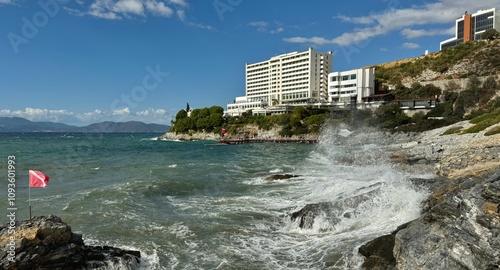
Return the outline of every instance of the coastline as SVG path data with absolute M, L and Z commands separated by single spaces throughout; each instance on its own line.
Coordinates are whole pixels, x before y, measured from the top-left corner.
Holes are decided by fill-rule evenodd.
M 479 177 L 500 168 L 500 134 L 489 136 L 484 135 L 488 130 L 500 125 L 500 124 L 494 125 L 487 129 L 477 133 L 465 134 L 457 134 L 443 135 L 443 133 L 451 128 L 461 127 L 468 128 L 474 125 L 468 121 L 463 121 L 452 125 L 420 133 L 409 134 L 405 139 L 397 138 L 393 144 L 387 147 L 390 154 L 390 160 L 403 169 L 410 167 L 421 167 L 425 170 L 431 171 L 437 175 L 451 179 L 456 179 L 464 177 Z M 394 137 L 401 137 L 401 134 Z M 434 153 L 432 151 L 434 143 Z
M 385 133 L 379 132 L 353 133 L 354 137 L 361 134 L 360 138 L 354 138 L 355 143 L 375 143 L 381 145 L 380 154 L 385 156 L 397 170 L 416 174 L 431 173 L 436 176 L 430 179 L 411 179 L 417 188 L 427 189 L 431 195 L 421 204 L 421 217 L 404 224 L 394 224 L 399 227 L 390 234 L 380 236 L 359 246 L 358 251 L 364 258 L 361 267 L 367 269 L 492 269 L 500 267 L 500 243 L 497 239 L 500 235 L 500 134 L 489 136 L 484 135 L 487 131 L 500 125 L 496 124 L 478 133 L 442 135 L 449 129 L 463 126 L 464 130 L 474 125 L 467 120 L 452 125 L 419 133 Z M 219 136 L 196 135 L 187 137 L 166 134 L 162 138 L 179 139 L 203 139 L 220 140 Z M 341 130 L 336 130 L 338 143 L 342 143 L 352 135 L 342 136 Z M 278 138 L 278 132 L 261 134 L 255 137 Z M 316 135 L 312 138 L 330 140 L 331 138 Z M 303 215 L 312 209 L 305 209 Z
M 384 153 L 388 154 L 387 158 L 398 167 L 403 170 L 418 170 L 431 172 L 437 175 L 453 179 L 470 176 L 480 176 L 491 172 L 500 167 L 500 134 L 489 136 L 483 136 L 487 131 L 500 125 L 500 123 L 492 126 L 478 133 L 442 135 L 449 129 L 459 127 L 466 129 L 474 125 L 467 121 L 463 121 L 451 125 L 419 133 L 412 133 L 408 134 L 398 133 L 391 134 L 386 132 L 383 136 L 386 143 L 383 147 Z M 222 137 L 218 134 L 203 132 L 199 133 L 179 134 L 169 132 L 157 138 L 158 140 L 189 141 L 208 140 L 212 141 L 229 140 L 243 140 L 247 139 L 269 141 L 321 141 L 324 137 L 320 134 L 314 134 L 296 135 L 289 137 L 280 136 L 277 128 L 269 130 L 259 130 L 257 126 L 247 125 L 244 130 L 253 135 L 246 138 L 241 135 L 229 135 Z M 349 134 L 343 134 L 340 129 L 338 138 L 341 143 Z M 434 153 L 431 151 L 434 143 Z
M 448 129 L 461 126 L 465 128 L 472 126 L 467 120 L 450 126 L 413 134 L 394 134 L 390 135 L 393 142 L 387 146 L 387 156 L 398 170 L 416 172 L 431 172 L 437 176 L 432 179 L 411 179 L 416 186 L 429 190 L 431 194 L 422 204 L 422 212 L 420 217 L 405 224 L 400 224 L 396 230 L 387 235 L 380 236 L 360 246 L 359 253 L 365 257 L 362 267 L 366 269 L 492 269 L 500 267 L 500 243 L 498 239 L 500 231 L 500 134 L 484 136 L 486 131 L 500 124 L 493 126 L 479 133 L 442 135 Z

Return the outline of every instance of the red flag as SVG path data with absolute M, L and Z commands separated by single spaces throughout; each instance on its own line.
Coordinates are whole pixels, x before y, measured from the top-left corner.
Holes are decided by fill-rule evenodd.
M 44 175 L 44 174 L 39 171 L 29 170 L 29 175 L 30 187 L 46 187 L 49 181 L 49 176 Z

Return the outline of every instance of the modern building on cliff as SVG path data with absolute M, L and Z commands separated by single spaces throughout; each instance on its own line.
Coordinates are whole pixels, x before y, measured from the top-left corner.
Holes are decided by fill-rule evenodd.
M 332 52 L 324 53 L 313 50 L 313 48 L 309 48 L 306 52 L 294 52 L 281 55 L 275 56 L 265 61 L 251 64 L 246 64 L 246 96 L 236 98 L 235 102 L 227 105 L 227 113 L 230 115 L 239 115 L 250 108 L 255 109 L 256 104 L 262 104 L 261 110 L 272 106 L 305 105 L 315 103 L 324 103 L 328 102 L 328 74 L 332 71 L 333 57 Z
M 440 49 L 442 50 L 449 47 L 453 47 L 461 43 L 470 41 L 475 40 L 480 40 L 483 33 L 488 30 L 495 29 L 500 32 L 500 10 L 494 8 L 490 8 L 492 9 L 476 11 L 478 12 L 471 14 L 466 13 L 461 17 L 456 20 L 455 37 L 444 41 L 440 43 Z
M 356 100 L 357 105 L 363 103 L 363 98 L 371 96 L 375 94 L 375 68 L 371 67 L 340 72 L 334 72 L 329 74 L 328 79 L 328 91 L 329 101 L 332 105 L 339 106 L 344 106 Z

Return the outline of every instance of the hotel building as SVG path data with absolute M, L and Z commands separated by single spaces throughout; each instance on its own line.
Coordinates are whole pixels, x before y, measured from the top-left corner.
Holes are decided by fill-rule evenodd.
M 440 43 L 440 49 L 442 50 L 449 47 L 453 47 L 461 43 L 470 41 L 475 40 L 480 40 L 483 33 L 488 30 L 493 29 L 500 31 L 500 11 L 495 8 L 485 10 L 481 10 L 473 14 L 469 14 L 466 12 L 462 17 L 457 19 L 456 22 L 455 37 L 444 41 Z
M 328 100 L 328 74 L 331 73 L 333 60 L 332 52 L 322 53 L 309 48 L 306 52 L 294 52 L 276 56 L 265 61 L 251 64 L 246 64 L 246 101 L 241 96 L 236 102 L 227 105 L 229 115 L 238 115 L 240 108 L 255 109 L 256 104 L 262 104 L 262 109 L 267 106 L 290 105 L 303 105 L 315 103 L 326 103 Z
M 347 71 L 330 73 L 328 77 L 328 99 L 331 104 L 339 106 L 350 104 L 352 99 L 356 99 L 357 104 L 361 104 L 364 97 L 372 96 L 375 92 L 375 68 L 363 68 Z

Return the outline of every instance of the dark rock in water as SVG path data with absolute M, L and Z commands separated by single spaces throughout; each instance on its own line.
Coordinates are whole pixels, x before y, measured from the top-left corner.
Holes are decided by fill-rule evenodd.
M 0 269 L 109 269 L 139 269 L 141 253 L 137 251 L 132 251 L 106 246 L 100 247 L 84 245 L 82 236 L 78 234 L 72 233 L 71 228 L 57 216 L 50 215 L 46 217 L 34 217 L 30 220 L 18 221 L 14 224 L 7 224 L 0 227 Z
M 294 212 L 290 215 L 292 222 L 300 218 L 299 227 L 309 229 L 313 226 L 315 218 L 321 215 L 328 219 L 333 223 L 338 223 L 340 220 L 332 215 L 335 209 L 333 203 L 327 202 L 323 202 L 319 203 L 313 204 L 308 204 L 298 211 Z
M 271 181 L 280 180 L 284 180 L 293 178 L 300 177 L 300 175 L 282 174 L 274 174 L 276 175 L 271 175 L 266 177 L 265 180 Z
M 362 265 L 363 268 L 368 269 L 396 269 L 396 260 L 393 253 L 393 249 L 395 244 L 395 237 L 396 233 L 405 228 L 409 225 L 409 222 L 398 227 L 393 233 L 379 237 L 363 245 L 359 249 L 359 253 L 366 257 L 365 261 Z
M 341 198 L 333 202 L 323 202 L 312 204 L 308 204 L 301 209 L 290 214 L 291 221 L 294 221 L 300 218 L 299 227 L 305 229 L 309 229 L 313 227 L 315 219 L 320 216 L 327 220 L 331 225 L 335 225 L 343 218 L 354 218 L 357 214 L 356 210 L 358 206 L 374 197 L 379 191 L 382 184 L 378 183 L 371 186 L 357 190 L 361 194 L 354 196 L 345 198 Z
M 367 269 L 394 269 L 396 261 L 393 254 L 394 240 L 394 235 L 385 235 L 375 239 L 360 247 L 359 251 L 366 259 L 362 266 Z
M 431 184 L 436 188 L 427 203 L 427 207 L 421 217 L 408 223 L 406 227 L 399 228 L 393 234 L 376 239 L 358 249 L 361 254 L 367 257 L 363 266 L 372 269 L 416 269 L 500 269 L 500 214 L 498 210 L 500 203 L 500 170 L 494 175 L 488 178 L 467 178 L 450 181 L 443 185 Z M 392 244 L 392 254 L 389 253 Z

